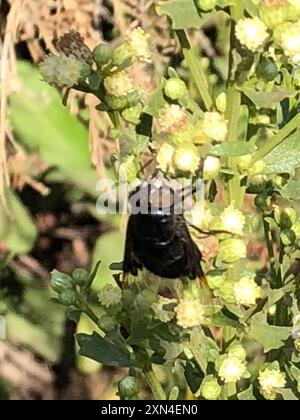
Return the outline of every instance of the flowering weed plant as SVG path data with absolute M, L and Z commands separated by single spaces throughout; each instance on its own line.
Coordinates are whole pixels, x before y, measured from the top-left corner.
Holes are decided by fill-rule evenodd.
M 102 288 L 97 304 L 90 291 L 99 264 L 91 274 L 80 268 L 70 275 L 53 271 L 52 285 L 60 302 L 68 308 L 70 316 L 77 320 L 82 313 L 94 320 L 96 330 L 92 335 L 78 334 L 77 339 L 80 354 L 106 365 L 116 365 L 128 369 L 128 375 L 119 383 L 118 394 L 121 399 L 143 398 L 147 389 L 155 399 L 179 399 L 244 400 L 267 399 L 297 400 L 300 395 L 300 280 L 299 273 L 300 219 L 297 212 L 296 200 L 300 199 L 299 169 L 300 165 L 300 121 L 299 106 L 300 80 L 294 70 L 300 62 L 300 7 L 295 0 L 170 0 L 157 3 L 155 13 L 169 20 L 170 36 L 179 42 L 181 58 L 176 66 L 164 69 L 163 77 L 152 92 L 145 92 L 131 79 L 132 69 L 140 62 L 151 70 L 156 47 L 141 27 L 129 32 L 125 41 L 115 48 L 102 43 L 91 52 L 76 33 L 68 33 L 58 42 L 60 55 L 47 57 L 40 67 L 44 81 L 64 90 L 64 101 L 71 88 L 92 94 L 99 100 L 97 109 L 108 114 L 111 121 L 110 138 L 118 139 L 119 151 L 113 158 L 114 169 L 124 169 L 129 179 L 143 178 L 141 164 L 143 153 L 150 153 L 156 167 L 170 179 L 193 179 L 203 177 L 205 184 L 205 212 L 192 209 L 195 229 L 191 227 L 191 233 L 202 251 L 206 282 L 184 278 L 173 280 L 161 279 L 144 270 L 136 277 L 125 278 L 117 273 L 112 283 Z M 202 58 L 196 41 L 198 31 L 207 23 L 215 25 L 219 34 L 216 49 L 222 50 L 222 57 Z

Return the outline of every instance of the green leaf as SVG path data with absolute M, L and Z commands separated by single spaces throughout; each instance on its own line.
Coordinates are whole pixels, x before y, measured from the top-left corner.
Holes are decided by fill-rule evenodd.
M 11 190 L 7 190 L 5 194 L 7 209 L 0 205 L 0 237 L 1 239 L 9 250 L 16 254 L 24 254 L 32 249 L 32 247 L 36 238 L 36 229 L 32 219 L 26 209 L 16 195 Z
M 156 9 L 158 16 L 166 15 L 170 17 L 172 21 L 172 27 L 174 30 L 195 28 L 198 29 L 201 25 L 201 20 L 196 6 L 194 0 L 170 0 L 157 6 Z
M 159 113 L 160 110 L 167 105 L 167 103 L 164 97 L 163 88 L 163 83 L 162 83 L 150 94 L 147 106 L 144 108 L 143 112 L 152 116 L 153 117 L 158 117 Z
M 95 331 L 92 335 L 82 334 L 77 334 L 76 338 L 80 349 L 79 351 L 80 355 L 90 358 L 102 364 L 107 365 L 116 365 L 124 367 L 129 367 L 133 366 L 130 354 L 122 345 L 116 342 L 100 337 Z
M 296 95 L 297 91 L 290 91 L 283 88 L 279 86 L 275 86 L 272 92 L 261 91 L 257 91 L 253 89 L 247 88 L 243 88 L 243 92 L 255 105 L 258 108 L 276 109 L 276 108 L 280 103 L 283 99 L 292 97 Z
M 177 400 L 179 395 L 179 391 L 180 392 L 178 387 L 176 386 L 175 386 L 171 389 L 168 400 Z
M 81 188 L 95 194 L 96 185 L 98 177 L 95 171 L 91 169 L 91 163 L 88 140 L 88 130 L 77 119 L 72 116 L 67 108 L 62 105 L 60 96 L 56 89 L 41 81 L 41 77 L 37 69 L 24 62 L 18 62 L 18 70 L 22 83 L 22 88 L 10 97 L 10 120 L 16 133 L 29 150 L 39 152 L 42 158 L 51 165 L 59 168 L 67 179 Z
M 263 346 L 265 352 L 269 352 L 271 350 L 280 348 L 284 345 L 284 341 L 288 339 L 290 335 L 290 327 L 286 327 L 272 326 L 267 323 L 267 314 L 261 313 L 253 315 L 249 332 L 249 337 L 258 342 Z
M 266 164 L 266 168 L 264 170 L 264 174 L 281 173 L 289 173 L 298 167 L 300 167 L 300 131 L 298 131 L 286 139 L 269 153 L 265 156 L 264 160 Z
M 276 393 L 280 394 L 283 398 L 284 400 L 299 401 L 298 397 L 293 393 L 291 389 L 285 388 L 277 388 L 276 391 Z
M 238 399 L 241 400 L 256 400 L 253 393 L 253 388 L 252 384 L 249 388 L 237 394 Z
M 300 183 L 299 181 L 291 180 L 282 188 L 281 193 L 283 197 L 289 200 L 300 200 Z
M 254 143 L 252 142 L 242 142 L 238 141 L 240 142 L 224 142 L 220 144 L 216 145 L 211 149 L 210 153 L 217 156 L 223 157 L 227 157 L 240 156 L 254 153 L 256 151 L 256 147 Z
M 112 261 L 123 261 L 124 246 L 125 240 L 125 234 L 118 231 L 114 231 L 112 232 L 106 233 L 100 237 L 95 246 L 92 259 L 94 267 L 98 261 L 101 261 L 101 269 L 97 273 L 94 279 L 92 286 L 93 290 L 100 291 L 104 285 L 108 283 L 113 281 L 112 276 L 112 272 L 110 268 Z

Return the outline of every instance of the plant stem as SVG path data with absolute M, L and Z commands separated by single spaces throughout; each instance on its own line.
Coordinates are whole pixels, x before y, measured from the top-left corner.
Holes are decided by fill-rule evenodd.
M 206 110 L 210 110 L 212 108 L 213 102 L 210 94 L 209 89 L 208 83 L 202 68 L 198 64 L 186 34 L 184 30 L 175 31 L 181 45 L 185 59 L 191 72 L 191 75 L 195 83 L 204 103 Z
M 263 224 L 265 236 L 268 252 L 269 255 L 270 267 L 272 278 L 275 281 L 277 277 L 276 272 L 276 263 L 274 253 L 273 245 L 271 235 L 270 236 L 271 233 L 268 222 L 265 220 L 265 216 L 263 213 Z
M 144 372 L 144 375 L 147 382 L 152 392 L 155 399 L 156 400 L 167 400 L 166 394 L 165 393 L 153 370 L 152 368 Z
M 97 316 L 90 307 L 86 304 L 87 305 L 84 305 L 83 311 L 97 326 L 98 327 L 100 336 L 103 337 L 105 336 L 105 333 L 103 332 L 99 323 L 99 319 Z
M 256 153 L 253 158 L 253 163 L 263 158 L 282 142 L 285 138 L 295 130 L 300 127 L 300 114 L 297 114 L 293 119 L 282 128 L 281 128 L 277 134 L 270 138 L 268 142 L 261 147 L 260 148 Z

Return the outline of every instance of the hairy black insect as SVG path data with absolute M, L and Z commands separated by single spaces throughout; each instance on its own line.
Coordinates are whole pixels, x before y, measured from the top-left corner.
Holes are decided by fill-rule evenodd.
M 204 274 L 201 267 L 201 260 L 202 256 L 197 246 L 193 241 L 187 227 L 184 217 L 180 214 L 175 214 L 174 209 L 174 195 L 171 199 L 173 204 L 168 208 L 165 208 L 162 202 L 162 198 L 165 198 L 166 192 L 162 189 L 159 190 L 159 196 L 158 201 L 156 195 L 156 204 L 151 196 L 151 191 L 148 184 L 146 198 L 149 197 L 148 206 L 149 212 L 145 213 L 139 212 L 131 215 L 128 222 L 125 252 L 123 267 L 124 276 L 131 274 L 137 277 L 139 269 L 145 268 L 154 274 L 164 278 L 173 279 L 184 277 L 204 279 Z M 150 204 L 153 205 L 150 212 Z M 170 194 L 173 195 L 172 189 Z

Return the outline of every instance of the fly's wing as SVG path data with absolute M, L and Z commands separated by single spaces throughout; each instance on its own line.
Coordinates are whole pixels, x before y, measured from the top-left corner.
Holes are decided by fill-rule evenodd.
M 132 275 L 136 277 L 138 274 L 138 270 L 143 268 L 142 264 L 138 261 L 134 253 L 133 242 L 132 243 L 133 231 L 133 220 L 132 215 L 129 219 L 127 229 L 125 248 L 124 260 L 123 265 L 123 280 L 127 279 L 128 275 Z

